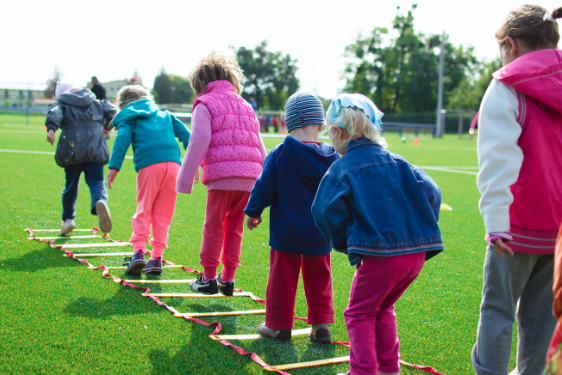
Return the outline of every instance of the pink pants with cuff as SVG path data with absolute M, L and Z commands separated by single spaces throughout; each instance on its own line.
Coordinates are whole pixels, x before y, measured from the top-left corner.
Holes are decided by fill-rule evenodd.
M 140 170 L 137 176 L 137 209 L 135 214 L 132 219 L 133 234 L 129 241 L 132 244 L 135 251 L 144 250 L 150 234 L 150 230 L 152 225 L 152 238 L 149 243 L 153 247 L 152 254 L 153 257 L 162 257 L 164 249 L 167 248 L 168 235 L 170 226 L 174 213 L 177 195 L 176 188 L 176 182 L 180 167 L 179 163 L 171 162 L 164 162 L 151 165 Z
M 400 372 L 399 359 L 399 341 L 397 335 L 396 317 L 394 307 L 395 303 L 418 276 L 425 262 L 425 252 L 411 254 L 385 257 L 364 255 L 362 262 L 358 265 L 352 284 L 350 295 L 349 304 L 344 313 L 345 320 L 351 346 L 350 353 L 350 375 L 376 375 L 377 371 L 395 373 Z
M 240 258 L 245 216 L 244 211 L 250 196 L 250 192 L 245 191 L 211 190 L 207 194 L 206 212 L 203 233 L 203 237 L 200 252 L 200 263 L 204 269 L 204 278 L 208 280 L 216 277 L 218 265 L 222 262 L 223 266 L 221 279 L 224 281 L 233 281 L 236 270 L 240 265 Z

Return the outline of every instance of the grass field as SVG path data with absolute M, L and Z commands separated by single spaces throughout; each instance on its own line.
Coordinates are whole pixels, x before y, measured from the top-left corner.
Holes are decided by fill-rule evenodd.
M 142 296 L 140 292 L 102 278 L 101 271 L 93 271 L 78 262 L 62 256 L 61 251 L 39 242 L 27 240 L 24 228 L 59 228 L 61 209 L 60 195 L 64 184 L 64 171 L 54 163 L 54 148 L 47 144 L 42 116 L 33 116 L 28 127 L 24 117 L 0 114 L 0 227 L 0 373 L 114 373 L 263 374 L 262 368 L 249 359 L 207 337 L 214 329 L 175 318 L 166 310 Z M 469 356 L 475 339 L 479 308 L 485 243 L 483 239 L 484 230 L 477 206 L 479 196 L 474 182 L 477 162 L 475 141 L 459 140 L 452 136 L 437 140 L 421 139 L 419 146 L 400 142 L 397 135 L 389 135 L 390 151 L 401 154 L 414 164 L 431 167 L 455 167 L 456 173 L 448 170 L 426 169 L 443 190 L 443 201 L 455 210 L 441 213 L 440 225 L 447 250 L 427 263 L 419 278 L 396 305 L 402 359 L 411 363 L 429 365 L 446 374 L 474 374 Z M 198 253 L 200 247 L 206 195 L 204 186 L 197 184 L 192 195 L 179 194 L 165 259 L 200 270 Z M 321 359 L 349 355 L 344 346 L 311 344 L 305 335 L 286 344 L 267 340 L 232 341 L 272 365 Z M 258 230 L 246 231 L 243 243 L 242 265 L 236 276 L 236 286 L 264 298 L 268 272 L 268 215 L 264 215 L 264 222 Z M 136 207 L 135 175 L 132 160 L 126 159 L 111 191 L 109 201 L 114 224 L 112 239 L 128 240 L 131 233 L 131 219 Z M 343 316 L 354 271 L 344 255 L 333 252 L 332 257 L 336 322 L 332 328 L 334 340 L 348 341 Z M 210 300 L 163 298 L 165 302 L 182 312 L 263 308 L 259 304 L 245 298 Z M 263 315 L 220 317 L 223 334 L 255 333 L 257 325 L 263 321 Z M 79 228 L 97 227 L 96 217 L 89 214 L 89 193 L 85 182 L 81 180 L 76 222 Z M 296 375 L 346 372 L 347 364 L 289 371 Z M 94 265 L 119 266 L 123 258 L 107 257 L 90 259 Z M 151 287 L 152 291 L 187 292 L 187 284 L 169 285 Z M 181 270 L 167 269 L 162 277 L 167 279 L 194 278 Z M 302 284 L 298 292 L 297 316 L 307 316 Z M 42 151 L 46 154 L 12 153 L 5 150 Z M 420 374 L 424 372 L 403 367 L 402 374 Z M 279 140 L 266 139 L 266 148 L 271 149 Z M 305 323 L 296 321 L 295 328 L 305 328 Z M 122 277 L 122 270 L 113 270 L 112 274 Z M 87 242 L 73 239 L 68 243 Z

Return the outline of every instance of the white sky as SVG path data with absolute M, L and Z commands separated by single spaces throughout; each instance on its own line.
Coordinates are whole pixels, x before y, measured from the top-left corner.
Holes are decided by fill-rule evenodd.
M 293 0 L 273 1 L 218 0 L 148 1 L 103 0 L 95 1 L 26 0 L 14 1 L 2 0 L 0 7 L 0 35 L 2 35 L 0 67 L 0 85 L 16 82 L 45 82 L 58 64 L 62 70 L 64 80 L 79 85 L 85 85 L 92 75 L 97 75 L 101 82 L 131 77 L 136 68 L 149 88 L 163 65 L 168 73 L 187 76 L 198 60 L 213 50 L 227 50 L 229 45 L 252 48 L 264 39 L 269 40 L 269 50 L 287 53 L 298 60 L 301 88 L 327 98 L 334 96 L 343 85 L 340 77 L 346 61 L 342 57 L 345 46 L 353 42 L 359 31 L 368 33 L 375 27 L 390 27 L 399 4 L 405 13 L 413 1 L 397 0 L 297 1 Z M 425 33 L 441 33 L 443 24 L 453 44 L 473 45 L 478 57 L 491 59 L 499 56 L 493 34 L 508 11 L 522 3 L 511 0 L 420 0 L 415 15 L 415 30 Z M 557 1 L 550 0 L 539 3 L 550 11 L 561 4 Z

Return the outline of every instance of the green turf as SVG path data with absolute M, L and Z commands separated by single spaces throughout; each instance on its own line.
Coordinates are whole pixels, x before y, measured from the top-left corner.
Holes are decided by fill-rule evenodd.
M 53 155 L 0 152 L 0 208 L 2 213 L 0 223 L 0 373 L 126 373 L 263 374 L 262 367 L 207 337 L 214 329 L 175 318 L 168 311 L 131 289 L 102 278 L 101 271 L 93 271 L 44 244 L 26 239 L 24 228 L 58 228 L 60 221 L 61 207 L 60 196 L 64 181 L 64 171 L 55 164 Z M 470 356 L 476 333 L 484 256 L 483 225 L 477 206 L 479 195 L 475 186 L 475 176 L 429 170 L 430 174 L 443 190 L 443 202 L 453 207 L 453 212 L 442 212 L 440 223 L 447 251 L 427 263 L 419 278 L 396 305 L 402 358 L 406 362 L 429 365 L 446 374 L 473 374 Z M 206 191 L 202 185 L 197 184 L 192 195 L 179 194 L 165 257 L 178 264 L 200 269 L 198 256 L 204 215 Z M 477 166 L 475 141 L 459 140 L 452 136 L 440 140 L 422 139 L 419 146 L 413 146 L 411 139 L 402 144 L 396 134 L 389 134 L 390 150 L 403 155 L 412 163 L 429 166 Z M 307 337 L 297 337 L 290 343 L 279 343 L 264 339 L 249 341 L 232 341 L 273 365 L 347 355 L 347 348 L 340 346 L 311 344 Z M 243 242 L 242 265 L 236 276 L 237 286 L 264 298 L 268 273 L 268 217 L 264 214 L 264 222 L 258 230 L 246 231 Z M 0 149 L 54 152 L 54 148 L 47 144 L 41 116 L 32 116 L 28 127 L 24 116 L 0 115 Z M 136 208 L 135 175 L 132 160 L 126 159 L 110 193 L 109 202 L 114 223 L 112 238 L 127 240 L 131 233 L 131 218 Z M 343 316 L 354 271 L 343 254 L 332 253 L 336 322 L 332 328 L 334 340 L 348 341 Z M 201 299 L 185 300 L 166 297 L 165 302 L 182 312 L 215 310 L 258 309 L 262 306 L 245 298 L 209 300 Z M 219 318 L 224 334 L 255 333 L 257 325 L 263 321 L 263 315 Z M 76 222 L 80 229 L 97 226 L 96 218 L 89 214 L 89 195 L 87 186 L 81 181 Z M 345 373 L 347 364 L 289 371 L 296 375 Z M 152 285 L 152 291 L 187 292 L 185 285 Z M 301 284 L 298 294 L 296 316 L 306 316 L 306 305 Z M 94 265 L 121 265 L 122 258 L 90 258 Z M 193 278 L 192 274 L 169 269 L 163 277 L 172 279 Z M 269 149 L 280 141 L 267 138 L 265 146 Z M 418 374 L 422 372 L 403 367 L 402 374 Z M 83 239 L 75 243 L 104 242 L 98 239 Z M 112 274 L 122 277 L 122 270 L 112 270 Z M 297 329 L 305 327 L 304 322 L 296 322 Z

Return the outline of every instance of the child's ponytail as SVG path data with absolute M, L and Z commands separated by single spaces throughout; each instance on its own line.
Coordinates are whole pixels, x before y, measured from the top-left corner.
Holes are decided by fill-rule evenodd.
M 560 38 L 558 25 L 556 19 L 562 18 L 562 7 L 557 8 L 551 13 L 541 6 L 530 4 L 526 4 L 510 12 L 496 33 L 496 38 L 499 44 L 503 45 L 508 37 L 519 39 L 525 46 L 534 50 L 543 49 L 556 48 Z

